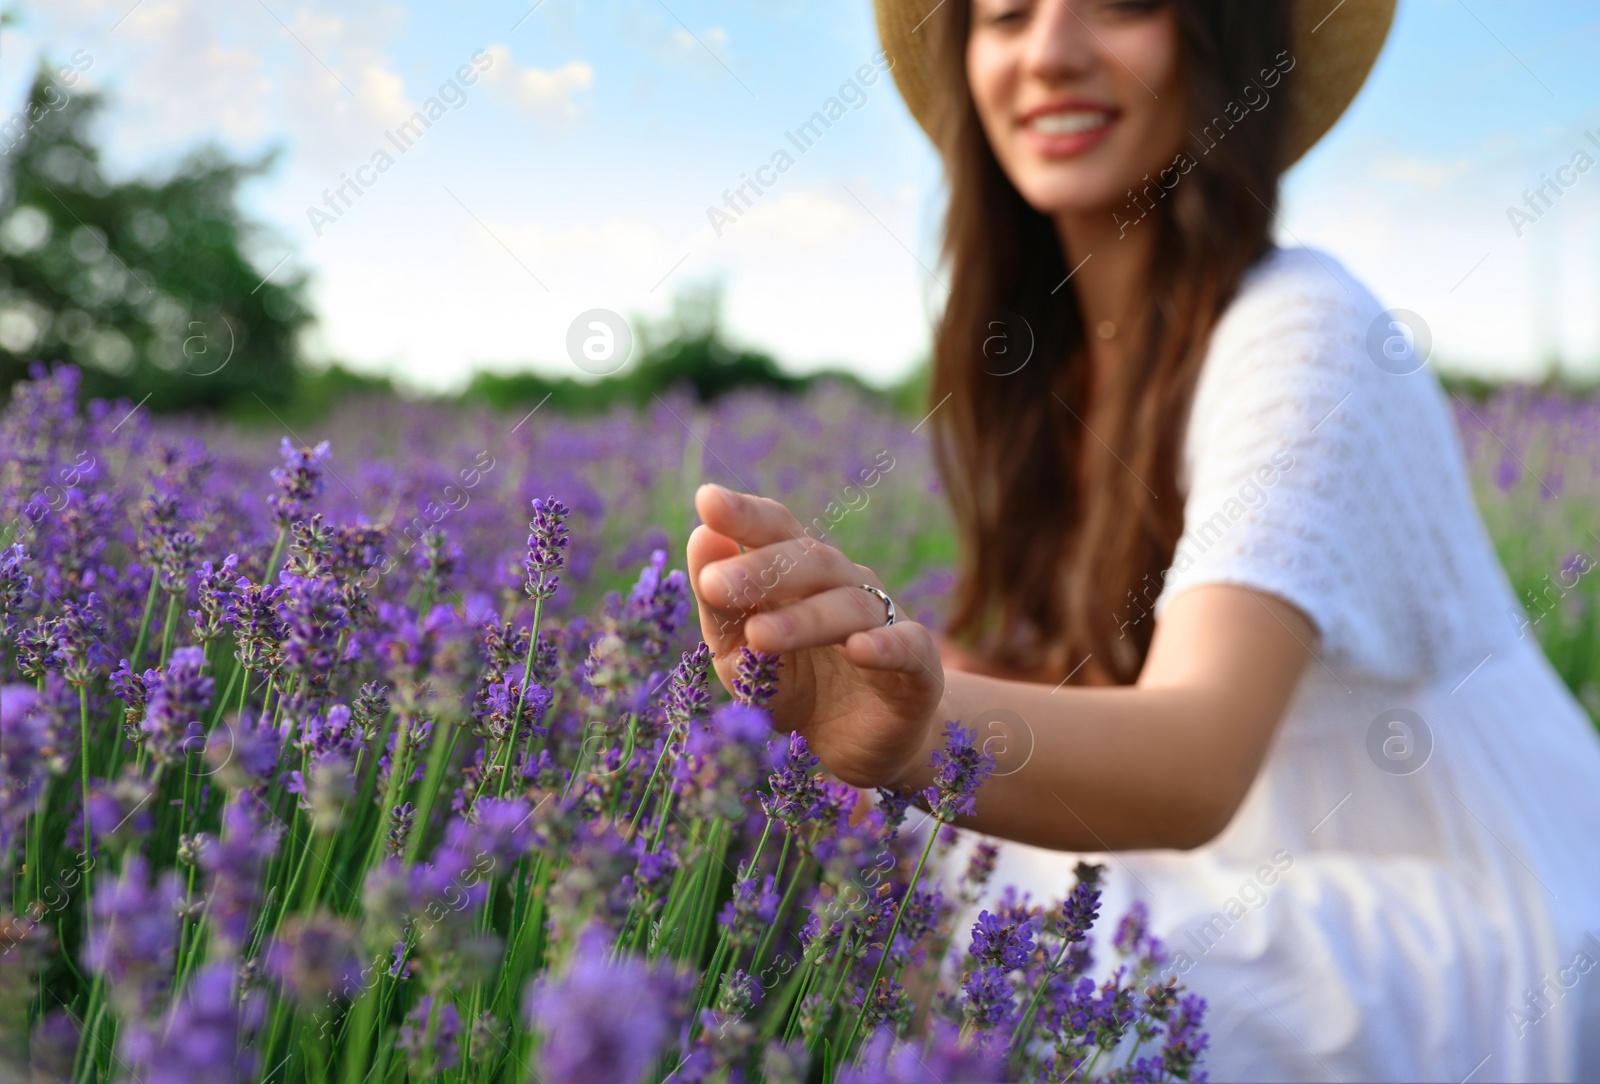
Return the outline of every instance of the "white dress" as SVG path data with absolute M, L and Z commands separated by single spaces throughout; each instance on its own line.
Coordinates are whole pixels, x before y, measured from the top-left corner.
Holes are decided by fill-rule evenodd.
M 1274 593 L 1302 610 L 1321 636 L 1244 804 L 1218 838 L 1192 851 L 1150 850 L 1091 855 L 1109 867 L 1099 944 L 1131 900 L 1144 899 L 1183 983 L 1206 998 L 1212 1045 L 1203 1065 L 1215 1081 L 1600 1080 L 1600 737 L 1540 651 L 1476 512 L 1448 404 L 1431 369 L 1396 376 L 1374 360 L 1396 331 L 1385 317 L 1370 351 L 1369 332 L 1383 307 L 1329 255 L 1306 249 L 1277 249 L 1252 270 L 1215 330 L 1193 404 L 1182 466 L 1186 531 L 1153 613 L 1188 586 L 1234 582 Z M 1013 883 L 1047 904 L 1066 892 L 1077 856 L 1006 843 L 992 887 Z

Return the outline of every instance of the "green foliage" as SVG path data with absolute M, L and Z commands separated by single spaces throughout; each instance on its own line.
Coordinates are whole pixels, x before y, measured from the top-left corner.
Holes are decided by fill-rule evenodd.
M 800 393 L 825 380 L 838 381 L 877 398 L 880 394 L 850 374 L 835 371 L 799 376 L 785 373 L 769 353 L 736 347 L 727 341 L 721 327 L 719 289 L 715 284 L 704 284 L 677 295 L 672 315 L 661 322 L 635 321 L 639 361 L 618 373 L 593 381 L 526 373 L 507 374 L 477 373 L 462 395 L 465 400 L 500 407 L 536 404 L 548 398 L 549 405 L 564 413 L 600 413 L 620 404 L 642 407 L 673 388 L 688 387 L 703 404 L 743 388 L 767 388 L 779 392 Z
M 312 316 L 304 299 L 305 278 L 282 271 L 267 282 L 241 251 L 257 229 L 238 212 L 238 185 L 270 167 L 270 156 L 253 163 L 236 163 L 214 148 L 191 153 L 166 180 L 107 181 L 89 132 L 104 102 L 99 94 L 73 89 L 78 73 L 65 65 L 54 72 L 45 67 L 35 79 L 25 110 L 0 123 L 4 188 L 0 213 L 0 386 L 9 388 L 35 359 L 74 361 L 82 367 L 85 397 L 127 397 L 157 412 L 248 403 L 286 404 L 294 395 L 296 333 Z

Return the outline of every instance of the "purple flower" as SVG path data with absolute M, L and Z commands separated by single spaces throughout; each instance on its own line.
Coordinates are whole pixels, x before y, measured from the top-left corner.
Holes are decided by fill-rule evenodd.
M 669 722 L 680 728 L 684 727 L 692 720 L 704 721 L 709 715 L 711 707 L 708 670 L 711 659 L 710 648 L 702 641 L 691 651 L 683 652 L 680 664 L 673 671 L 666 698 L 665 709 Z
M 321 493 L 325 485 L 322 476 L 322 465 L 329 455 L 330 447 L 327 441 L 320 442 L 313 448 L 304 447 L 296 448 L 286 436 L 281 442 L 280 451 L 285 465 L 270 472 L 279 492 L 267 498 L 275 519 L 283 528 L 304 515 L 306 503 Z
M 282 587 L 253 584 L 243 576 L 239 576 L 228 599 L 227 619 L 235 633 L 238 646 L 236 657 L 247 670 L 275 673 L 280 663 L 282 644 L 288 630 L 279 614 L 279 602 L 286 590 Z
M 915 791 L 906 789 L 878 787 L 874 789 L 880 800 L 879 805 L 886 833 L 892 837 L 896 834 L 903 823 L 912 801 L 916 796 Z
M 281 832 L 279 825 L 260 801 L 252 795 L 241 793 L 233 796 L 223 808 L 220 840 L 207 840 L 200 853 L 199 863 L 207 878 L 207 922 L 227 953 L 237 951 L 249 937 L 254 910 L 260 900 L 260 879 L 267 862 L 275 852 Z
M 86 687 L 96 675 L 99 667 L 110 655 L 104 644 L 107 628 L 104 619 L 99 613 L 99 598 L 91 591 L 81 604 L 68 599 L 62 601 L 62 612 L 54 628 L 62 675 L 77 690 Z
M 860 1068 L 846 1064 L 838 1078 L 839 1084 L 943 1084 L 955 1081 L 990 1082 L 1006 1079 L 1004 1060 L 1005 1044 L 978 1040 L 963 1043 L 958 1026 L 948 1020 L 936 1019 L 930 1029 L 929 1041 L 897 1042 L 889 1028 L 879 1029 L 865 1045 Z
M 297 771 L 291 773 L 293 780 L 287 789 L 301 796 L 301 807 L 308 812 L 313 831 L 319 834 L 330 834 L 337 831 L 344 818 L 344 810 L 356 793 L 356 781 L 353 776 L 352 763 L 342 752 L 336 750 L 315 754 L 310 758 L 306 777 Z
M 976 732 L 967 730 L 954 721 L 946 721 L 946 747 L 933 753 L 931 762 L 935 770 L 935 782 L 921 793 L 936 819 L 948 823 L 963 815 L 969 816 L 975 814 L 975 793 L 993 771 L 997 762 L 975 745 Z
M 282 662 L 289 671 L 302 677 L 309 689 L 318 690 L 325 684 L 337 662 L 336 650 L 340 633 L 348 624 L 348 613 L 339 587 L 331 578 L 298 576 L 285 570 L 279 577 L 283 590 L 280 611 L 286 633 L 283 643 Z
M 723 816 L 735 822 L 747 816 L 748 795 L 760 777 L 762 744 L 771 733 L 769 716 L 763 710 L 736 702 L 720 705 L 707 723 L 691 723 L 680 756 L 673 762 L 673 783 L 676 793 L 704 813 Z
M 357 953 L 357 940 L 354 928 L 345 920 L 320 914 L 307 918 L 292 916 L 286 918 L 276 937 L 271 940 L 264 954 L 264 971 L 277 982 L 282 992 L 305 1009 L 313 1010 L 331 998 L 350 1000 L 362 990 L 361 963 Z
M 1160 1058 L 1164 1071 L 1176 1079 L 1204 1081 L 1205 1073 L 1191 1079 L 1191 1072 L 1197 1060 L 1209 1044 L 1209 1036 L 1200 1029 L 1206 1007 L 1205 999 L 1188 993 L 1180 999 L 1176 1011 L 1169 1019 Z
M 385 850 L 390 856 L 398 857 L 403 854 L 414 826 L 415 808 L 411 802 L 404 802 L 390 809 L 389 814 L 389 827 L 385 842 Z
M 649 841 L 642 835 L 636 838 L 631 848 L 636 860 L 635 870 L 628 875 L 627 882 L 643 899 L 649 899 L 649 910 L 653 912 L 663 901 L 674 873 L 680 864 L 676 853 L 667 849 L 653 851 L 648 849 Z
M 528 803 L 521 799 L 482 798 L 473 806 L 471 821 L 455 819 L 446 828 L 444 845 L 457 853 L 492 858 L 496 869 L 509 865 L 528 850 L 533 840 L 532 814 Z
M 297 750 L 310 754 L 337 753 L 353 761 L 364 744 L 366 735 L 360 726 L 354 723 L 352 710 L 345 704 L 334 704 L 324 713 L 316 713 L 309 716 L 303 722 L 300 735 L 294 744 Z
M 6 870 L 20 849 L 12 845 L 19 839 L 27 817 L 33 810 L 43 792 L 48 754 L 55 741 L 59 723 L 48 702 L 40 697 L 34 688 L 22 685 L 5 685 L 0 691 L 0 870 Z
M 29 1064 L 34 1074 L 33 1079 L 47 1081 L 66 1081 L 71 1079 L 79 1042 L 78 1027 L 67 1010 L 57 1010 L 47 1014 L 34 1027 L 29 1047 Z
M 580 933 L 570 965 L 557 976 L 545 975 L 531 984 L 526 1000 L 528 1022 L 544 1034 L 538 1060 L 538 1071 L 545 1084 L 596 1084 L 601 1081 L 637 1082 L 673 1040 L 686 1015 L 687 984 L 676 975 L 627 955 L 611 963 L 610 935 L 603 926 L 590 925 Z
M 135 1078 L 147 1084 L 226 1084 L 253 1079 L 257 1058 L 247 1038 L 260 1024 L 261 1002 L 247 999 L 242 1010 L 232 990 L 234 967 L 222 961 L 207 965 L 194 976 L 164 1026 L 133 1025 L 118 1041 L 122 1057 L 135 1072 Z
M 685 572 L 679 570 L 665 571 L 667 552 L 658 549 L 652 553 L 650 563 L 642 570 L 623 607 L 622 616 L 625 638 L 639 645 L 646 658 L 658 657 L 688 618 L 691 594 Z
M 283 742 L 282 734 L 266 717 L 258 717 L 247 708 L 244 713 L 221 723 L 207 735 L 205 755 L 208 766 L 224 786 L 235 790 L 258 789 L 271 782 L 278 765 Z
M 123 1019 L 141 1019 L 158 1006 L 172 973 L 179 926 L 178 907 L 183 895 L 176 872 L 169 870 L 151 883 L 148 862 L 136 851 L 126 856 L 121 877 L 114 881 L 106 877 L 93 895 L 94 918 L 82 956 L 85 967 L 102 976 Z
M 721 706 L 714 712 L 711 720 L 712 726 L 725 740 L 742 746 L 753 747 L 762 743 L 771 733 L 770 718 L 764 710 L 740 703 L 729 703 Z
M 520 741 L 530 736 L 547 734 L 549 729 L 542 725 L 544 717 L 552 698 L 549 690 L 537 684 L 530 683 L 524 694 L 519 677 L 510 677 L 489 685 L 479 706 L 473 713 L 480 722 L 483 734 L 498 742 L 510 739 Z
M 35 614 L 31 624 L 20 628 L 16 634 L 18 668 L 24 677 L 32 679 L 42 678 L 47 672 L 59 670 L 65 661 L 60 649 L 54 621 L 41 614 Z
M 453 1002 L 445 1001 L 436 1008 L 434 995 L 424 994 L 407 1016 L 399 1034 L 397 1047 L 416 1062 L 416 1075 L 423 1078 L 454 1068 L 458 1061 L 457 1040 L 461 1030 L 461 1015 Z
M 1015 1010 L 1013 990 L 1005 970 L 998 966 L 986 965 L 969 974 L 965 979 L 962 986 L 964 1001 L 963 1009 L 965 1017 L 981 1028 L 990 1028 L 1009 1019 Z
M 983 839 L 975 846 L 962 879 L 963 885 L 975 892 L 986 886 L 994 873 L 999 853 L 999 844 L 992 839 Z
M 763 709 L 776 694 L 781 656 L 772 653 L 760 652 L 741 646 L 735 665 L 734 690 L 735 696 L 740 702 Z
M 1100 882 L 1104 869 L 1103 865 L 1079 861 L 1076 867 L 1077 882 L 1068 897 L 1063 901 L 1061 915 L 1056 932 L 1068 942 L 1081 942 L 1086 939 L 1088 930 L 1098 918 L 1101 894 Z
M 998 966 L 1004 971 L 1016 970 L 1025 966 L 1034 949 L 1033 935 L 1034 927 L 1032 919 L 1018 922 L 1015 914 L 1008 916 L 1009 921 L 984 910 L 973 927 L 970 955 L 981 963 Z
M 22 544 L 14 544 L 0 554 L 0 645 L 12 643 L 20 624 L 19 617 L 25 604 L 32 594 L 33 577 L 24 571 L 24 566 L 29 558 Z
M 123 658 L 117 670 L 110 675 L 112 694 L 125 703 L 124 722 L 125 727 L 138 728 L 144 717 L 148 696 L 148 683 L 145 675 L 132 670 L 129 660 Z
M 774 877 L 768 874 L 758 890 L 754 874 L 735 880 L 733 896 L 724 906 L 718 915 L 718 923 L 728 929 L 730 942 L 737 946 L 753 945 L 761 934 L 775 919 L 780 897 L 775 888 Z
M 174 650 L 158 680 L 152 680 L 156 671 L 147 671 L 145 679 L 149 692 L 142 728 L 149 740 L 152 756 L 160 763 L 173 763 L 203 748 L 204 732 L 200 716 L 210 707 L 215 682 L 203 673 L 205 660 L 203 648 L 183 647 Z
M 533 499 L 533 517 L 529 524 L 530 532 L 523 566 L 526 577 L 525 590 L 530 598 L 543 601 L 553 596 L 559 583 L 559 573 L 565 565 L 564 551 L 569 545 L 569 532 L 565 522 L 571 510 L 557 498 Z
M 219 568 L 208 560 L 203 562 L 195 577 L 200 609 L 187 611 L 194 623 L 194 638 L 203 645 L 224 635 L 231 593 L 231 586 L 237 579 L 238 556 L 230 553 Z
M 767 743 L 767 749 L 775 770 L 767 777 L 771 792 L 761 796 L 762 809 L 767 815 L 794 829 L 818 815 L 822 805 L 822 792 L 817 772 L 821 763 L 819 758 L 810 752 L 805 738 L 797 732 L 789 735 L 780 735 Z
M 1113 938 L 1113 946 L 1122 955 L 1135 957 L 1137 969 L 1142 973 L 1147 973 L 1167 963 L 1167 955 L 1159 938 L 1150 933 L 1148 926 L 1148 908 L 1144 901 L 1139 900 L 1134 902 L 1119 923 Z

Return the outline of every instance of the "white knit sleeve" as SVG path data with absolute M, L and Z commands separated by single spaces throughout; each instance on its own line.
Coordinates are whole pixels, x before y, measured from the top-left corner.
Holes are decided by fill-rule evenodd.
M 1463 580 L 1500 576 L 1473 505 L 1453 428 L 1434 374 L 1427 368 L 1401 377 L 1381 369 L 1368 352 L 1367 333 L 1382 309 L 1331 257 L 1302 249 L 1277 251 L 1252 273 L 1214 331 L 1191 409 L 1180 481 L 1185 489 L 1184 531 L 1154 610 L 1158 619 L 1172 596 L 1201 583 L 1243 584 L 1280 597 L 1304 613 L 1318 631 L 1320 659 L 1401 681 L 1438 669 L 1466 640 L 1504 632 L 1480 581 L 1461 599 Z

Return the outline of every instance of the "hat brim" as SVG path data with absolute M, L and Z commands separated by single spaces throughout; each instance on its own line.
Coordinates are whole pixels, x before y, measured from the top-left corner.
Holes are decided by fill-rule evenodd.
M 1290 0 L 1290 56 L 1293 72 L 1287 104 L 1290 111 L 1285 136 L 1285 168 L 1299 159 L 1330 129 L 1349 106 L 1373 67 L 1393 22 L 1397 0 Z M 938 143 L 935 96 L 930 92 L 936 81 L 933 35 L 926 31 L 934 4 L 968 2 L 964 0 L 873 0 L 881 43 L 891 62 L 891 72 L 910 111 L 924 130 Z

